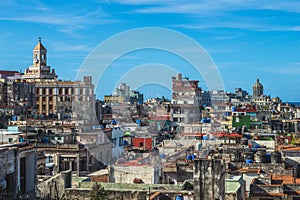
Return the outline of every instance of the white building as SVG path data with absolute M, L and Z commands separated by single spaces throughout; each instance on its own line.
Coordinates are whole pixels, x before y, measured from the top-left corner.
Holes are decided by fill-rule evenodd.
M 124 131 L 119 127 L 115 127 L 113 128 L 112 129 L 112 141 L 113 145 L 112 152 L 112 158 L 113 160 L 117 160 L 123 156 L 124 150 L 124 140 L 123 142 L 124 136 Z
M 172 102 L 173 106 L 171 110 L 171 120 L 179 125 L 181 132 L 185 124 L 194 123 L 199 123 L 201 119 L 201 109 L 200 111 L 201 103 L 201 88 L 197 86 L 199 81 L 195 80 L 190 80 L 187 78 L 182 78 L 182 74 L 178 73 L 176 77 L 172 77 Z
M 116 183 L 134 183 L 134 180 L 140 179 L 143 183 L 148 184 L 156 184 L 160 183 L 160 177 L 162 174 L 162 166 L 159 158 L 154 157 L 152 158 L 147 157 L 139 160 L 135 160 L 119 164 L 112 165 L 110 169 L 110 176 L 111 180 L 109 181 Z M 144 161 L 147 160 L 146 162 Z

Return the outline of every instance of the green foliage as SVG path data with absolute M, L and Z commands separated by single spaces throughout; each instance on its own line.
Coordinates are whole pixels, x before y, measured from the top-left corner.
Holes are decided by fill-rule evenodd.
M 105 200 L 109 193 L 107 192 L 109 191 L 105 191 L 104 186 L 103 188 L 100 184 L 96 183 L 92 186 L 92 190 L 90 196 L 91 194 L 91 200 Z

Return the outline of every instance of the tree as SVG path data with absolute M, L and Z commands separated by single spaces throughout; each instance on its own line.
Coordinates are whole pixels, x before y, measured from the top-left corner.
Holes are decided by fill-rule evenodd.
M 92 186 L 91 196 L 91 200 L 105 200 L 108 195 L 108 193 L 100 184 L 96 183 Z

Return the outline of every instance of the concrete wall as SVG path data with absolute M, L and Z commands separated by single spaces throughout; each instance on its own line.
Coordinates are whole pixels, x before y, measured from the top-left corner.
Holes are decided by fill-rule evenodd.
M 17 166 L 16 149 L 3 149 L 5 150 L 0 150 L 0 187 L 3 191 L 4 189 L 6 193 L 15 193 L 18 191 L 17 178 L 17 174 L 18 174 L 17 170 Z M 12 180 L 8 180 L 7 177 L 8 175 L 12 175 Z
M 152 165 L 148 164 L 150 165 L 132 166 L 120 166 L 116 165 L 112 166 L 110 171 L 112 179 L 111 181 L 115 183 L 133 183 L 133 182 L 135 178 L 142 179 L 144 183 L 149 184 L 154 184 L 159 183 L 159 177 L 161 174 L 161 167 L 159 166 Z
M 46 198 L 57 199 L 63 197 L 63 196 L 65 192 L 65 188 L 70 188 L 71 186 L 71 176 L 72 178 L 71 172 L 73 171 L 70 170 L 60 173 L 37 185 L 37 189 L 36 196 L 40 198 Z
M 85 146 L 88 147 L 89 154 L 93 156 L 96 160 L 105 164 L 107 164 L 107 165 L 112 163 L 112 144 L 111 142 L 107 142 L 102 144 L 90 146 Z
M 220 200 L 224 200 L 225 198 L 225 165 L 223 160 L 217 159 L 199 159 L 201 160 L 196 159 L 195 161 L 194 159 L 194 200 L 201 200 L 214 199 L 218 198 Z
M 25 166 L 19 166 L 20 168 L 25 167 L 26 173 L 26 179 L 25 177 L 26 183 L 26 191 L 23 191 L 27 193 L 30 192 L 35 191 L 36 182 L 36 178 L 37 172 L 36 173 L 37 161 L 36 163 L 37 159 L 36 151 L 35 149 L 33 150 L 28 150 L 20 152 L 20 156 L 19 154 L 20 159 L 23 158 L 25 158 Z

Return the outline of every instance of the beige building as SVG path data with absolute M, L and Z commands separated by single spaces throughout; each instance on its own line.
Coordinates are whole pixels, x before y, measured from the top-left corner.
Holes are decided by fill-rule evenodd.
M 104 98 L 104 102 L 107 103 L 123 103 L 125 102 L 125 98 L 123 96 L 119 95 L 105 95 Z
M 41 42 L 40 37 L 38 43 L 33 50 L 33 64 L 26 69 L 22 77 L 29 82 L 35 83 L 36 95 L 36 103 L 35 107 L 39 115 L 49 116 L 53 115 L 58 115 L 59 118 L 74 117 L 79 119 L 94 120 L 94 86 L 92 83 L 92 76 L 85 76 L 83 82 L 78 80 L 74 81 L 64 81 L 58 80 L 54 69 L 51 70 L 51 67 L 47 65 L 47 51 Z

